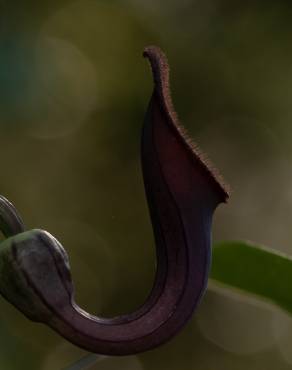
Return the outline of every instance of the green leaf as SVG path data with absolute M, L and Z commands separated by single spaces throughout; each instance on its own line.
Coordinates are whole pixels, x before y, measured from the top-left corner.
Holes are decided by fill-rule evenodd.
M 63 369 L 64 370 L 81 370 L 90 369 L 93 365 L 102 360 L 107 357 L 105 356 L 103 356 L 92 353 L 90 353 L 79 360 L 77 361 L 73 364 Z
M 250 294 L 256 295 L 277 305 L 288 312 L 292 313 L 292 258 L 277 251 L 265 247 L 253 245 L 245 242 L 239 242 L 225 242 L 217 243 L 213 249 L 213 260 L 210 278 L 219 283 L 230 287 L 239 289 Z

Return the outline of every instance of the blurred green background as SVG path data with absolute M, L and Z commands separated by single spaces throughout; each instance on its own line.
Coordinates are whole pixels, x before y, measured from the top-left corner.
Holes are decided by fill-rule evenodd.
M 155 267 L 154 242 L 142 182 L 139 153 L 140 133 L 143 118 L 152 89 L 152 81 L 149 66 L 141 55 L 145 45 L 158 44 L 167 54 L 171 68 L 171 82 L 174 103 L 180 118 L 192 137 L 209 156 L 230 184 L 233 191 L 230 203 L 218 209 L 214 222 L 214 240 L 243 239 L 265 244 L 292 255 L 292 151 L 290 143 L 292 139 L 292 5 L 286 1 L 170 0 L 163 2 L 149 0 L 9 1 L 2 0 L 0 6 L 0 161 L 2 171 L 0 193 L 12 201 L 20 211 L 28 228 L 45 228 L 59 239 L 69 253 L 78 303 L 91 313 L 110 316 L 132 311 L 143 303 L 152 285 Z M 292 369 L 292 319 L 272 306 L 221 288 L 210 282 L 208 291 L 199 309 L 182 333 L 165 346 L 144 354 L 122 358 L 102 358 L 90 369 L 109 370 L 285 370 Z M 5 301 L 0 298 L 0 369 L 58 370 L 75 362 L 87 353 L 64 341 L 47 327 L 30 322 Z

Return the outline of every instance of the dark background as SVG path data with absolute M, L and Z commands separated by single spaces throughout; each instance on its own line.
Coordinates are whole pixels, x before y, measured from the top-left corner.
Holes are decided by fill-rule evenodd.
M 68 251 L 75 285 L 77 302 L 91 313 L 108 316 L 129 312 L 143 303 L 152 285 L 155 267 L 154 243 L 142 182 L 139 154 L 140 132 L 143 118 L 152 89 L 152 81 L 149 66 L 142 57 L 143 48 L 150 44 L 157 44 L 167 53 L 171 68 L 171 82 L 174 104 L 180 118 L 192 137 L 218 167 L 233 190 L 229 205 L 218 208 L 214 222 L 214 240 L 244 239 L 262 243 L 292 255 L 292 178 L 291 174 L 292 104 L 292 8 L 289 1 L 261 1 L 171 0 L 163 2 L 152 0 L 15 1 L 0 1 L 0 161 L 1 171 L 0 192 L 14 203 L 21 213 L 28 228 L 44 228 L 57 237 Z M 265 303 L 223 289 L 210 282 L 208 291 L 198 311 L 183 332 L 168 344 L 145 354 L 123 358 L 103 358 L 91 369 L 108 370 L 285 370 L 292 369 L 292 319 Z M 0 369 L 59 370 L 87 354 L 57 336 L 47 327 L 30 322 L 5 301 L 0 299 Z

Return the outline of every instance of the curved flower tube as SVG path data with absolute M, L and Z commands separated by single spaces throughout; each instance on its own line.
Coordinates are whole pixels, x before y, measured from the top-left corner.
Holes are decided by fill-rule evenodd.
M 222 181 L 186 136 L 179 124 L 171 103 L 168 78 L 168 65 L 164 55 L 158 47 L 147 47 L 143 55 L 150 60 L 155 84 L 144 123 L 141 154 L 144 182 L 155 238 L 157 255 L 157 270 L 153 288 L 148 298 L 142 307 L 133 313 L 113 318 L 102 318 L 91 315 L 81 309 L 74 301 L 74 292 L 67 255 L 60 243 L 50 234 L 42 230 L 23 231 L 19 216 L 15 216 L 13 205 L 8 210 L 14 217 L 8 219 L 12 232 L 7 232 L 7 236 L 15 234 L 2 242 L 0 250 L 0 274 L 6 278 L 0 280 L 0 293 L 32 320 L 45 323 L 69 341 L 89 351 L 109 355 L 127 355 L 151 349 L 165 342 L 175 335 L 188 321 L 199 302 L 205 290 L 208 276 L 211 252 L 210 245 L 212 217 L 215 209 L 222 202 L 226 202 L 228 193 Z

